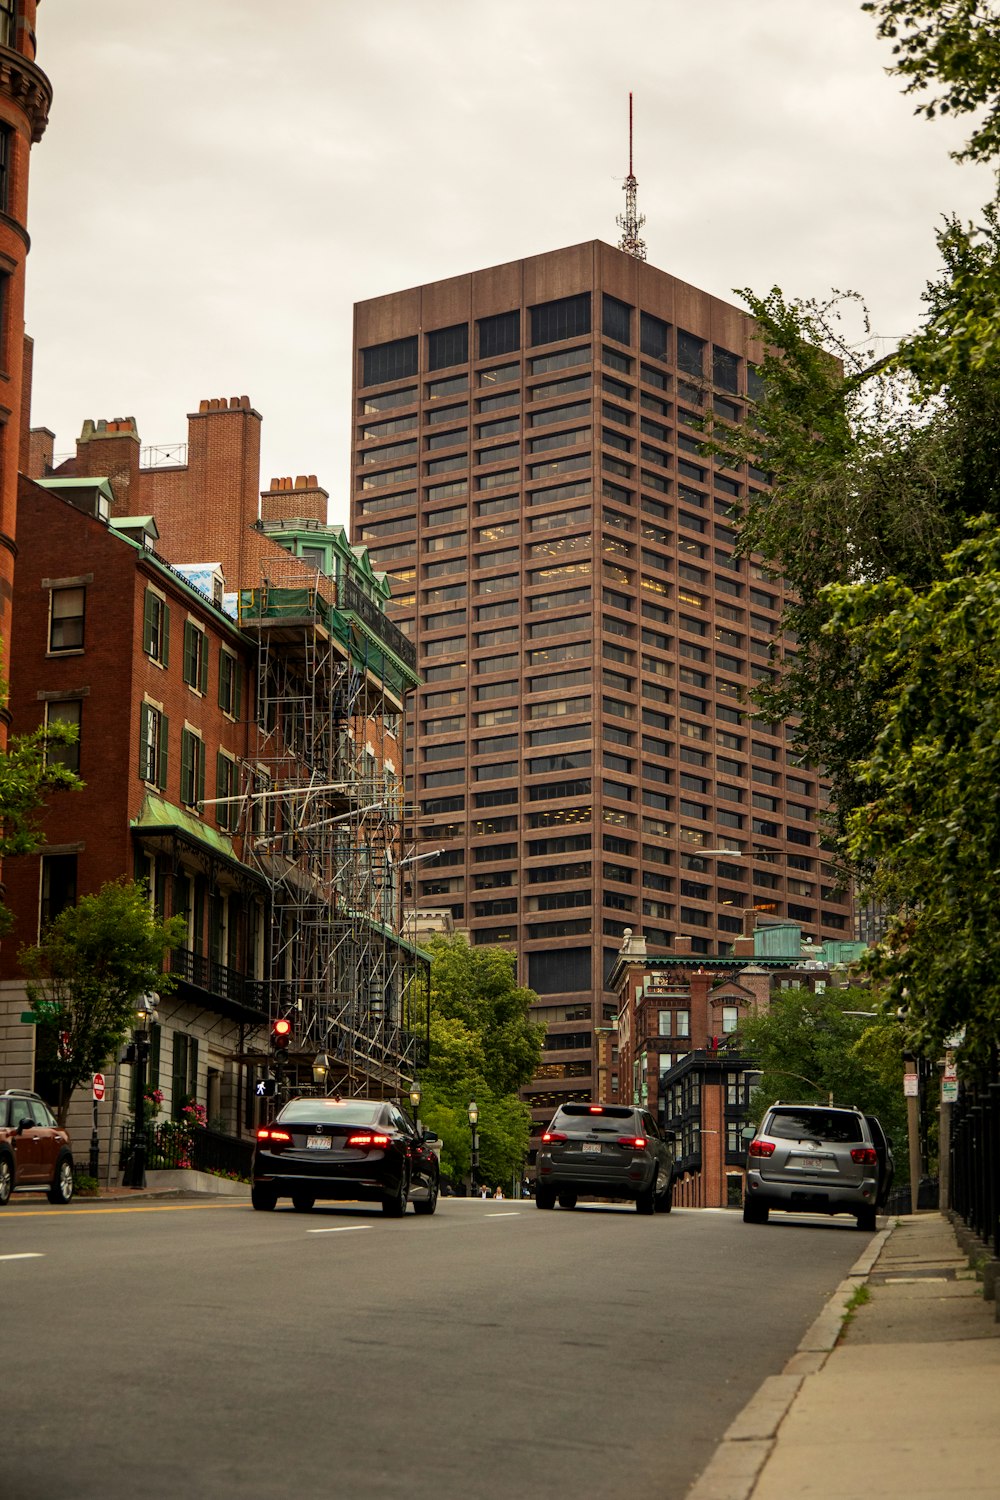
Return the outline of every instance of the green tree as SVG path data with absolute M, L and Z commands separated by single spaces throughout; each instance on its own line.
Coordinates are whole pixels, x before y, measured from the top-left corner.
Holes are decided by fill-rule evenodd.
M 899 1157 L 905 1153 L 906 1117 L 903 1089 L 903 1064 L 899 1022 L 893 1017 L 870 1014 L 874 1009 L 872 991 L 854 987 L 818 996 L 806 987 L 781 992 L 772 999 L 769 1009 L 752 1014 L 740 1024 L 739 1050 L 758 1065 L 762 1073 L 751 1099 L 751 1116 L 758 1123 L 769 1104 L 780 1098 L 823 1103 L 831 1096 L 835 1104 L 851 1105 L 878 1116 L 894 1143 L 897 1175 L 905 1172 Z M 850 1015 L 851 1010 L 868 1014 Z
M 176 981 L 162 969 L 165 951 L 182 943 L 186 928 L 182 915 L 160 920 L 152 909 L 142 884 L 123 879 L 106 885 L 60 912 L 36 945 L 20 949 L 19 962 L 29 978 L 27 988 L 30 1005 L 39 1017 L 39 1049 L 44 1061 L 40 1084 L 53 1102 L 59 1119 L 63 1122 L 73 1091 L 104 1065 L 132 1029 L 138 1000 L 146 992 L 170 993 Z
M 996 976 L 996 956 L 1000 949 L 1000 791 L 1000 534 L 991 515 L 974 526 L 973 535 L 945 558 L 943 578 L 918 591 L 893 578 L 881 584 L 831 590 L 831 600 L 850 636 L 864 642 L 863 669 L 869 674 L 892 678 L 893 687 L 880 701 L 870 754 L 858 763 L 859 782 L 870 794 L 851 811 L 846 824 L 847 852 L 869 869 L 871 889 L 898 914 L 874 958 L 874 973 L 888 985 L 891 1002 L 907 1009 L 907 1028 L 916 1051 L 938 1056 L 948 1035 L 965 1028 L 964 1055 L 987 1062 L 1000 1034 L 1000 988 Z
M 77 726 L 53 721 L 26 734 L 11 737 L 6 748 L 0 755 L 0 860 L 33 852 L 44 841 L 37 819 L 45 804 L 47 792 L 60 789 L 79 789 L 83 784 L 77 775 L 58 761 L 58 747 L 76 742 Z M 7 907 L 0 901 L 0 936 L 11 929 L 12 915 Z M 6 684 L 0 679 L 0 706 L 6 703 Z
M 541 1062 L 544 1027 L 529 1019 L 534 992 L 516 984 L 514 956 L 500 948 L 471 948 L 465 938 L 434 938 L 428 945 L 432 955 L 431 985 L 430 1062 L 421 1079 L 423 1094 L 421 1113 L 425 1125 L 441 1137 L 441 1157 L 443 1174 L 457 1180 L 469 1174 L 472 1138 L 467 1110 L 471 1099 L 479 1105 L 480 1173 L 484 1182 L 505 1183 L 522 1168 L 528 1149 L 531 1125 L 529 1109 L 519 1100 L 518 1089 L 532 1078 Z

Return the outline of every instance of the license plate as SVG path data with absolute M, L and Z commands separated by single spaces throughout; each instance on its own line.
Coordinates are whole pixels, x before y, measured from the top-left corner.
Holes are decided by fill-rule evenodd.
M 600 1143 L 582 1143 L 582 1149 L 584 1153 L 600 1153 L 602 1148 Z
M 824 1157 L 810 1156 L 805 1156 L 798 1159 L 800 1166 L 806 1169 L 825 1169 L 828 1164 L 828 1158 Z
M 307 1139 L 307 1148 L 317 1150 L 330 1150 L 332 1145 L 330 1137 L 316 1136 L 312 1136 Z

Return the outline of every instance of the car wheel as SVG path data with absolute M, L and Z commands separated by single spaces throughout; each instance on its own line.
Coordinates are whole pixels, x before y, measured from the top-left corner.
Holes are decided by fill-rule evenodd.
M 655 1211 L 656 1206 L 655 1189 L 655 1178 L 648 1188 L 640 1192 L 635 1200 L 637 1212 L 644 1215 L 652 1215 Z
M 436 1177 L 429 1187 L 429 1193 L 426 1199 L 413 1201 L 414 1212 L 419 1215 L 426 1216 L 432 1215 L 436 1210 L 439 1194 L 439 1183 Z
M 64 1156 L 57 1163 L 55 1173 L 47 1194 L 49 1202 L 55 1205 L 64 1205 L 69 1203 L 73 1197 L 74 1187 L 73 1163 L 71 1158 Z
M 558 1196 L 558 1202 L 560 1207 L 568 1210 L 575 1209 L 578 1200 L 576 1192 L 561 1192 Z
M 382 1207 L 384 1214 L 390 1217 L 402 1217 L 405 1213 L 408 1200 L 409 1188 L 408 1176 L 404 1170 L 400 1178 L 399 1186 L 396 1193 L 382 1198 Z
M 298 1212 L 311 1212 L 315 1203 L 315 1195 L 305 1192 L 293 1192 L 292 1197 L 292 1201 L 293 1209 Z
M 254 1210 L 269 1211 L 275 1210 L 277 1199 L 277 1193 L 274 1188 L 263 1185 L 253 1184 L 251 1191 L 251 1200 Z
M 13 1190 L 14 1180 L 13 1166 L 9 1157 L 4 1155 L 0 1157 L 0 1205 L 7 1204 Z
M 857 1213 L 857 1226 L 860 1231 L 872 1233 L 876 1231 L 877 1227 L 877 1213 L 875 1207 L 871 1206 L 865 1206 Z
M 672 1209 L 673 1185 L 672 1179 L 665 1190 L 657 1197 L 655 1206 L 658 1213 L 670 1213 Z
M 759 1224 L 767 1224 L 769 1216 L 769 1210 L 767 1205 L 758 1203 L 755 1199 L 748 1198 L 744 1201 L 743 1212 L 744 1223 Z
M 537 1209 L 550 1210 L 554 1208 L 556 1200 L 556 1194 L 555 1189 L 538 1185 L 536 1189 L 535 1200 Z

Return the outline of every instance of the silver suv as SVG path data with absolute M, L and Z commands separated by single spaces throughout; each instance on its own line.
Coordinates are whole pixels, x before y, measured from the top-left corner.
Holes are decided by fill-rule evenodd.
M 848 1213 L 856 1216 L 859 1229 L 870 1232 L 876 1229 L 876 1210 L 886 1200 L 893 1175 L 891 1144 L 877 1119 L 855 1108 L 796 1104 L 779 1101 L 768 1108 L 760 1127 L 748 1143 L 746 1189 L 743 1216 L 746 1223 L 766 1224 L 770 1209 L 831 1214 Z

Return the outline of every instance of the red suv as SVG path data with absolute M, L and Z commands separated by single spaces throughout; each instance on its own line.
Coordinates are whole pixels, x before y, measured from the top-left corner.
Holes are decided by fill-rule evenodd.
M 69 1133 L 59 1126 L 48 1107 L 36 1093 L 23 1090 L 8 1090 L 0 1094 L 0 1205 L 6 1204 L 14 1190 L 35 1191 L 47 1190 L 49 1201 L 54 1204 L 66 1204 L 72 1199 L 74 1187 L 74 1172 Z

